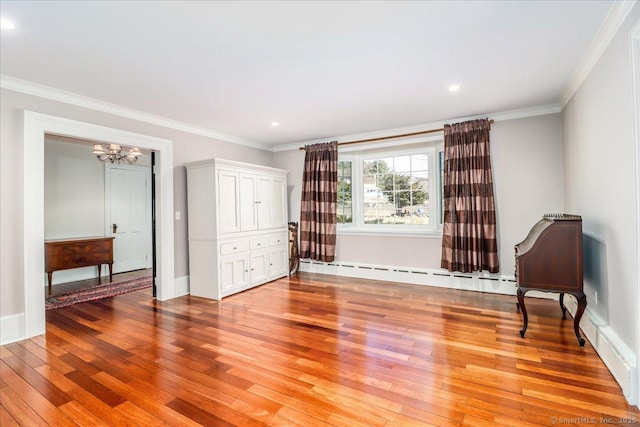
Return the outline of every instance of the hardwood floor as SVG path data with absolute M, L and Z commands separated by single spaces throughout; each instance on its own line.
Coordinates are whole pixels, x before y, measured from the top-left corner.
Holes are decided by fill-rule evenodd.
M 0 357 L 0 425 L 207 425 L 395 426 L 416 425 L 576 425 L 606 421 L 619 426 L 640 419 L 640 411 L 626 404 L 620 389 L 588 341 L 583 349 L 577 343 L 570 318 L 563 320 L 556 301 L 526 299 L 530 318 L 526 339 L 520 339 L 521 318 L 514 297 L 301 273 L 224 299 L 220 302 L 187 296 L 164 302 L 154 301 L 143 291 L 47 312 L 47 335 L 1 347 Z

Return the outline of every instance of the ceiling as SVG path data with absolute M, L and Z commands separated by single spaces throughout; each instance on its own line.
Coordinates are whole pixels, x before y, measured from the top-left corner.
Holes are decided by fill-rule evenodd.
M 610 1 L 452 1 L 304 2 L 110 1 L 104 2 L 0 1 L 0 14 L 16 23 L 15 31 L 2 31 L 0 61 L 1 75 L 32 82 L 223 134 L 229 138 L 269 146 L 430 123 L 451 119 L 555 104 L 577 68 L 614 3 Z M 447 87 L 458 83 L 462 89 L 452 94 Z

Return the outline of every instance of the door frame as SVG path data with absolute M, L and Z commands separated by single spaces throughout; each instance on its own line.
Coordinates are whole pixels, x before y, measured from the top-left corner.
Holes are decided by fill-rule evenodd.
M 45 133 L 71 137 L 100 142 L 132 146 L 155 151 L 160 160 L 156 173 L 156 197 L 157 245 L 156 250 L 159 261 L 158 278 L 158 299 L 162 301 L 175 297 L 174 273 L 173 196 L 173 142 L 169 140 L 40 113 L 23 110 L 23 172 L 22 176 L 23 192 L 23 255 L 24 329 L 23 337 L 28 338 L 44 334 L 46 330 L 46 324 L 44 300 L 45 293 L 44 256 L 44 155 Z
M 144 171 L 148 185 L 145 189 L 145 197 L 148 197 L 148 201 L 149 205 L 145 207 L 145 229 L 147 232 L 146 250 L 151 258 L 148 259 L 149 267 L 144 268 L 151 268 L 152 264 L 152 238 L 151 234 L 152 228 L 152 213 L 151 204 L 153 199 L 151 181 L 152 176 L 151 169 L 152 166 L 146 166 L 123 164 L 110 163 L 106 162 L 104 166 L 105 180 L 105 212 L 104 235 L 108 237 L 115 237 L 112 231 L 111 208 L 111 169 L 116 168 L 137 171 Z M 114 275 L 115 273 L 115 261 L 114 263 Z M 114 249 L 115 251 L 115 242 Z
M 633 107 L 633 135 L 635 151 L 635 185 L 636 189 L 635 200 L 636 207 L 635 211 L 636 227 L 636 260 L 640 255 L 640 21 L 638 21 L 629 34 L 631 73 Z M 640 407 L 640 268 L 636 266 L 635 277 L 636 285 L 636 296 L 637 300 L 636 307 L 636 364 L 630 386 L 631 389 L 628 398 L 630 403 Z

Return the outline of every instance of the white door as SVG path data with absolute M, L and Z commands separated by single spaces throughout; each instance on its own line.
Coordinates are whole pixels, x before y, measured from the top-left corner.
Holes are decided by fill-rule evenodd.
M 114 258 L 113 273 L 118 273 L 146 268 L 150 268 L 152 264 L 151 244 L 151 172 L 149 167 L 112 164 L 106 164 L 105 180 L 107 189 L 106 194 L 106 235 L 115 237 L 114 244 Z

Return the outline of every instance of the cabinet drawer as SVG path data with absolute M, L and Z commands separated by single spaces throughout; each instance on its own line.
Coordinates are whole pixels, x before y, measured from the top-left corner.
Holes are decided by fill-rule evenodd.
M 287 242 L 287 238 L 286 235 L 282 235 L 282 236 L 273 237 L 269 238 L 269 245 L 270 247 L 279 245 L 284 244 Z
M 260 238 L 258 239 L 254 239 L 250 240 L 250 249 L 252 250 L 266 248 L 268 243 L 268 239 L 266 238 Z
M 247 241 L 241 241 L 237 242 L 225 243 L 220 245 L 220 254 L 221 256 L 240 253 L 242 252 L 246 252 L 248 249 Z

